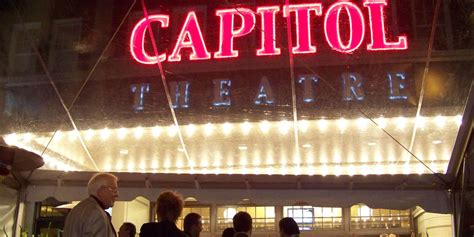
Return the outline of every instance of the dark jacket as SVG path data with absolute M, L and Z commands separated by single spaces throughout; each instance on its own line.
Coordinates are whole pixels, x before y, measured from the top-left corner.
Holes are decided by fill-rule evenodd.
M 155 222 L 146 223 L 141 226 L 139 236 L 142 237 L 186 237 L 185 233 L 177 228 L 175 223 L 168 221 L 165 220 L 157 223 Z

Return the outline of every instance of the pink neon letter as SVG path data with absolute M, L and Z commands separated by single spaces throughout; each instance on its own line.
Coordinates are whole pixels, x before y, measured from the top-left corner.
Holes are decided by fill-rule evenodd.
M 181 57 L 180 52 L 182 48 L 191 48 L 193 52 L 190 56 L 190 60 L 197 60 L 210 59 L 211 56 L 206 47 L 198 21 L 196 15 L 194 11 L 188 13 L 187 17 L 178 38 L 172 54 L 168 57 L 168 61 L 180 61 Z
M 407 36 L 398 36 L 398 42 L 387 42 L 387 37 L 385 29 L 384 14 L 383 8 L 387 5 L 387 0 L 365 0 L 363 5 L 369 9 L 370 24 L 371 30 L 371 43 L 367 47 L 368 50 L 404 50 L 408 48 L 407 43 Z
M 311 44 L 310 16 L 310 12 L 314 11 L 317 16 L 322 15 L 322 5 L 319 3 L 312 4 L 301 4 L 284 6 L 283 11 L 283 16 L 288 18 L 291 12 L 295 12 L 296 16 L 297 34 L 296 32 L 297 42 L 297 46 L 292 48 L 292 52 L 295 54 L 313 53 L 316 52 L 316 47 Z
M 233 37 L 240 37 L 248 34 L 254 29 L 255 25 L 255 15 L 250 9 L 244 8 L 238 8 L 236 9 L 225 9 L 216 11 L 216 15 L 220 17 L 220 30 L 219 51 L 214 54 L 214 58 L 223 58 L 238 57 L 239 54 L 238 51 L 233 49 Z M 234 30 L 234 17 L 235 15 L 239 16 L 242 21 L 240 28 Z
M 362 13 L 360 9 L 354 4 L 350 2 L 337 2 L 330 7 L 327 12 L 325 17 L 324 26 L 325 33 L 326 39 L 331 48 L 337 51 L 344 53 L 350 53 L 357 49 L 361 44 L 363 40 L 365 32 L 364 22 L 364 18 Z M 340 28 L 340 14 L 343 9 L 345 10 L 348 16 L 350 29 L 349 32 L 349 39 L 347 44 L 342 43 Z
M 146 53 L 144 45 L 145 41 L 146 31 L 149 25 L 145 18 L 141 19 L 135 26 L 132 32 L 130 40 L 130 51 L 134 59 L 138 62 L 144 64 L 156 64 L 158 61 L 163 62 L 166 58 L 166 54 L 164 53 L 157 56 L 150 56 Z M 150 24 L 153 22 L 160 22 L 162 27 L 164 28 L 168 27 L 169 21 L 169 15 L 150 15 L 149 18 Z
M 275 21 L 275 14 L 280 10 L 280 6 L 269 6 L 257 8 L 257 12 L 261 15 L 262 20 L 261 39 L 261 48 L 257 50 L 257 56 L 270 55 L 281 55 L 281 49 L 276 47 Z

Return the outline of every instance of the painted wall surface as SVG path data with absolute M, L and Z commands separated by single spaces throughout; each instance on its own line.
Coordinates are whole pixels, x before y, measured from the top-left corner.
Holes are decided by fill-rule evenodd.
M 440 214 L 423 212 L 417 216 L 415 220 L 418 226 L 417 231 L 417 237 L 453 237 L 453 232 L 452 215 L 448 214 Z
M 137 197 L 137 198 L 131 201 L 127 202 L 119 201 L 115 203 L 112 212 L 112 222 L 117 232 L 122 224 L 125 222 L 131 222 L 136 226 L 137 230 L 137 235 L 138 237 L 139 230 L 142 224 L 149 222 L 149 218 L 150 202 L 145 198 L 141 197 Z

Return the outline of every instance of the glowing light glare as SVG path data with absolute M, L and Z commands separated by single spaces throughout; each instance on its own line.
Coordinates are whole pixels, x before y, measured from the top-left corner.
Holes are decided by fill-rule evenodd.
M 298 123 L 298 127 L 300 131 L 304 133 L 308 131 L 309 126 L 309 122 L 306 120 L 299 120 Z
M 133 161 L 129 161 L 127 168 L 128 168 L 128 171 L 133 171 L 135 168 L 135 163 Z
M 435 140 L 431 142 L 433 143 L 432 144 L 438 145 L 436 144 L 440 144 L 443 142 L 440 140 Z
M 337 123 L 338 127 L 341 132 L 345 131 L 345 130 L 347 127 L 347 122 L 344 118 L 340 118 Z
M 121 155 L 128 155 L 129 151 L 125 149 L 121 149 L 120 152 Z
M 366 176 L 371 173 L 371 170 L 368 165 L 364 165 L 361 167 L 361 171 L 362 175 Z
M 264 120 L 262 121 L 261 121 L 259 126 L 261 131 L 261 132 L 265 134 L 269 132 L 270 128 L 270 123 L 268 121 Z
M 9 134 L 5 137 L 5 141 L 8 145 L 12 145 L 16 143 L 18 139 L 18 137 L 16 133 L 11 133 L 13 134 Z
M 139 126 L 140 127 L 136 127 L 134 131 L 134 135 L 136 139 L 140 139 L 143 135 L 144 134 L 144 130 L 143 128 Z
M 123 128 L 119 128 L 117 132 L 117 134 L 119 139 L 122 140 L 126 137 L 127 133 L 127 129 L 122 127 Z
M 170 126 L 169 126 L 167 130 L 167 133 L 169 137 L 173 137 L 177 134 L 178 130 L 178 128 L 174 125 Z
M 85 139 L 88 140 L 92 139 L 94 135 L 95 135 L 93 130 L 92 129 L 88 129 L 85 133 Z
M 419 116 L 415 118 L 415 124 L 417 128 L 424 129 L 426 124 L 426 118 L 422 116 Z
M 225 135 L 229 135 L 232 131 L 233 125 L 231 123 L 227 122 L 225 122 L 222 126 L 223 132 Z
M 406 126 L 407 120 L 405 117 L 399 116 L 401 117 L 396 118 L 396 126 L 399 130 L 403 130 Z
M 210 123 L 208 123 L 204 125 L 204 135 L 207 136 L 208 136 L 212 135 L 214 129 L 212 124 Z
M 248 135 L 252 127 L 250 123 L 246 121 L 247 122 L 242 123 L 241 126 L 242 133 L 245 135 Z
M 244 151 L 248 149 L 249 148 L 245 145 L 239 145 L 238 148 L 239 150 Z
M 376 122 L 379 127 L 383 129 L 386 128 L 387 123 L 386 119 L 382 116 L 380 116 L 380 117 L 376 119 Z
M 57 130 L 56 133 L 55 137 L 56 139 L 61 140 L 63 137 L 63 132 L 61 130 Z
M 286 120 L 284 120 L 279 122 L 279 126 L 278 126 L 280 134 L 283 134 L 284 135 L 288 133 L 291 127 L 291 123 Z
M 79 132 L 76 130 L 72 130 L 68 132 L 68 135 L 69 141 L 75 141 L 79 136 Z
M 435 117 L 436 125 L 440 128 L 444 127 L 446 123 L 446 117 L 439 115 Z
M 461 115 L 457 115 L 456 114 L 455 119 L 457 126 L 461 126 L 462 122 L 462 116 Z
M 303 144 L 302 147 L 305 148 L 311 148 L 312 147 L 311 144 Z
M 152 136 L 156 138 L 160 136 L 161 132 L 161 128 L 158 126 L 154 126 L 152 129 Z
M 351 164 L 352 165 L 349 165 L 347 169 L 348 171 L 348 175 L 351 176 L 355 175 L 356 171 L 356 170 L 355 166 Z
M 335 166 L 334 171 L 334 175 L 338 177 L 339 176 L 342 174 L 342 167 L 340 165 L 336 165 L 338 166 Z
M 375 174 L 380 175 L 384 174 L 385 172 L 384 166 L 380 164 L 377 164 L 375 168 Z
M 191 124 L 190 124 L 186 126 L 186 132 L 187 136 L 191 137 L 191 135 L 192 137 L 197 129 L 195 125 Z
M 100 135 L 102 140 L 107 140 L 110 136 L 111 133 L 109 129 L 107 128 L 105 128 L 101 130 Z
M 421 175 L 424 173 L 425 167 L 420 163 L 418 164 L 417 165 L 417 172 L 420 176 Z
M 362 118 L 358 118 L 356 121 L 356 123 L 359 129 L 364 130 L 367 128 L 368 124 L 368 120 L 364 118 L 360 117 Z
M 328 175 L 329 170 L 328 169 L 327 165 L 323 165 L 322 167 L 321 165 L 321 175 L 324 176 Z
M 326 131 L 326 130 L 328 126 L 328 122 L 327 120 L 323 118 L 322 120 L 321 118 L 318 122 L 318 126 L 321 132 L 322 131 Z
M 403 166 L 403 173 L 407 175 L 411 173 L 410 165 L 409 162 L 405 162 Z
M 29 133 L 25 133 L 23 136 L 23 141 L 26 142 L 30 142 L 33 138 L 34 137 L 33 134 Z

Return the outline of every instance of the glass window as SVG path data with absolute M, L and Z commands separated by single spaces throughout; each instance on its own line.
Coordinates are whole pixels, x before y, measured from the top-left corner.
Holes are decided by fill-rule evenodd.
M 223 230 L 228 227 L 232 227 L 232 219 L 234 215 L 238 212 L 243 211 L 249 213 L 253 220 L 253 231 L 275 231 L 275 207 L 271 206 L 227 206 L 225 207 L 218 207 L 217 212 L 217 230 Z
M 200 215 L 202 220 L 203 228 L 202 232 L 209 232 L 210 230 L 210 207 L 206 207 L 204 206 L 202 207 L 184 207 L 182 213 L 181 217 L 177 219 L 177 226 L 181 229 L 183 230 L 184 226 L 184 219 L 187 214 L 192 213 L 196 213 Z
M 393 228 L 411 228 L 411 219 L 410 210 L 402 210 L 380 209 L 372 209 L 365 205 L 356 205 L 351 207 L 351 229 L 363 229 L 380 228 L 384 229 Z
M 285 206 L 284 209 L 284 217 L 291 217 L 295 219 L 299 226 L 300 230 L 327 230 L 342 229 L 342 208 L 334 207 L 323 207 L 301 206 Z

